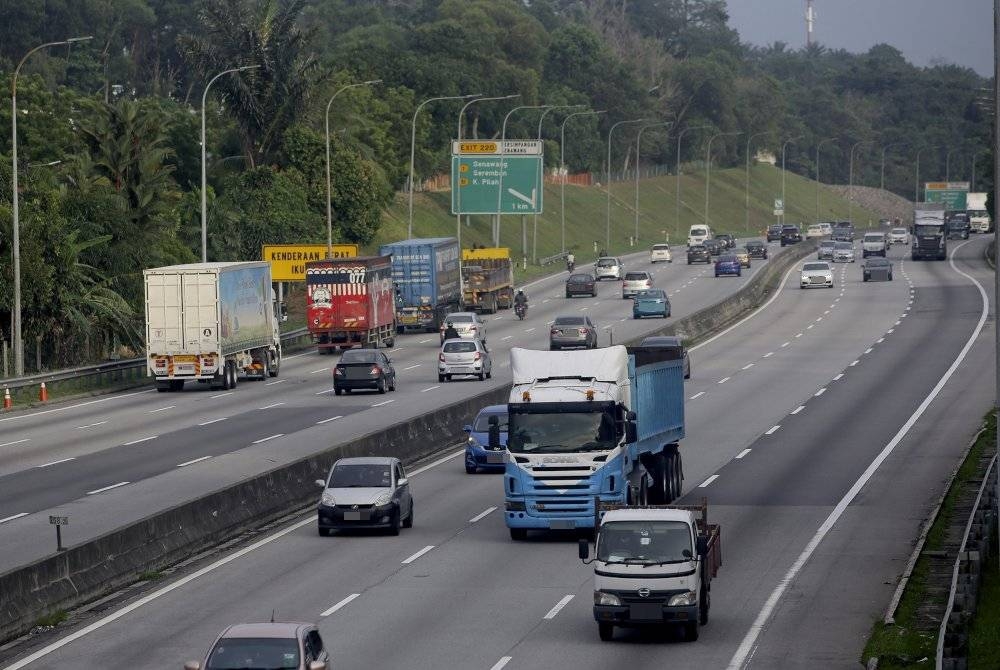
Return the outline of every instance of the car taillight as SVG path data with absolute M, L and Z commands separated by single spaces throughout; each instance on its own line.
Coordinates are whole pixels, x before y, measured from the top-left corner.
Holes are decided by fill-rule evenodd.
M 481 354 L 478 352 L 477 351 L 474 355 L 474 360 L 476 361 L 481 360 Z
M 551 329 L 550 334 L 553 335 L 557 335 L 561 332 L 559 330 L 555 329 Z
M 651 287 L 652 285 L 651 280 L 646 280 L 645 284 L 647 288 Z
M 443 352 L 441 353 L 439 353 L 439 361 L 441 362 L 445 362 L 445 358 Z
M 471 331 L 477 331 L 477 327 L 475 326 L 473 326 L 468 329 Z
M 377 365 L 372 367 L 370 371 L 370 375 L 379 375 L 381 372 L 381 370 Z
M 337 376 L 342 376 L 346 373 L 344 369 L 340 367 L 336 367 L 334 370 L 334 375 Z

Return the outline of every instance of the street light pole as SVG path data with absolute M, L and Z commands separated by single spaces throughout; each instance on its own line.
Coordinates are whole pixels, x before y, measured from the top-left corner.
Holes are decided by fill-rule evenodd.
M 325 138 L 326 160 L 326 184 L 327 196 L 326 200 L 327 226 L 327 258 L 332 259 L 332 207 L 331 203 L 332 199 L 331 176 L 331 148 L 329 115 L 331 106 L 335 99 L 343 92 L 349 89 L 381 83 L 381 79 L 376 80 L 372 80 L 346 85 L 336 91 L 329 100 L 325 110 Z
M 561 253 L 566 253 L 565 224 L 565 187 L 566 177 L 565 156 L 564 152 L 565 144 L 565 127 L 568 120 L 576 116 L 589 115 L 597 115 L 606 113 L 606 109 L 597 111 L 590 111 L 576 112 L 568 115 L 563 119 L 560 132 L 560 190 L 561 212 Z
M 976 184 L 977 164 L 977 160 L 978 156 L 984 153 L 988 154 L 991 152 L 988 150 L 981 150 L 973 153 L 971 161 L 972 162 L 971 177 L 971 191 L 976 193 Z
M 640 217 L 639 208 L 639 185 L 640 181 L 639 172 L 639 167 L 640 145 L 643 131 L 649 128 L 664 126 L 671 127 L 674 122 L 660 122 L 640 127 L 637 134 L 636 143 L 635 168 L 635 192 L 634 211 L 635 209 L 634 239 L 637 244 L 639 237 L 639 221 Z
M 957 148 L 949 149 L 946 153 L 946 177 L 945 181 L 950 183 L 950 158 L 953 153 L 961 151 L 961 147 Z
M 415 163 L 415 144 L 416 122 L 419 111 L 426 105 L 432 102 L 447 100 L 463 100 L 471 98 L 479 98 L 482 94 L 471 94 L 467 95 L 447 96 L 434 97 L 424 100 L 417 106 L 412 117 L 411 126 L 411 146 L 409 170 L 408 199 L 408 216 L 407 239 L 412 238 L 413 218 L 414 163 Z
M 41 44 L 28 51 L 15 68 L 11 84 L 12 100 L 12 230 L 12 248 L 14 295 L 11 320 L 12 340 L 14 363 L 14 377 L 24 376 L 24 356 L 22 334 L 21 307 L 20 239 L 18 170 L 17 139 L 17 101 L 16 86 L 20 69 L 31 55 L 43 49 L 91 40 L 93 36 L 86 36 Z
M 892 147 L 897 146 L 906 146 L 905 143 L 897 142 L 884 145 L 881 152 L 880 177 L 880 190 L 885 191 L 885 162 L 887 150 Z
M 775 131 L 764 131 L 749 135 L 746 145 L 745 166 L 745 232 L 749 235 L 749 223 L 750 215 L 749 196 L 750 174 L 750 153 L 751 143 L 754 138 L 770 134 L 774 134 Z
M 559 109 L 576 109 L 587 106 L 583 104 L 575 104 L 571 105 L 564 105 L 552 106 L 544 110 L 539 119 L 537 133 L 538 142 L 542 141 L 542 128 L 544 119 L 549 112 Z M 538 220 L 537 210 L 533 215 L 532 257 L 532 263 L 537 262 L 537 242 Z M 544 144 L 542 144 L 542 155 L 541 162 L 542 168 L 544 171 Z M 541 181 L 541 187 L 544 188 L 544 178 Z
M 680 213 L 681 191 L 681 150 L 683 137 L 686 132 L 711 128 L 711 124 L 683 128 L 678 135 L 677 142 L 676 179 L 675 212 L 675 222 L 678 227 L 678 234 L 680 234 Z
M 742 131 L 718 133 L 709 138 L 706 150 L 706 167 L 705 190 L 705 200 L 704 221 L 706 226 L 710 228 L 709 219 L 709 206 L 711 155 L 711 146 L 714 139 L 727 136 L 738 136 L 743 134 Z
M 928 150 L 934 150 L 940 148 L 940 145 L 935 145 L 930 147 L 923 147 L 917 151 L 915 163 L 915 180 L 914 203 L 920 202 L 919 195 L 920 169 L 920 156 L 923 151 Z
M 610 253 L 611 244 L 610 241 L 610 222 L 611 200 L 610 186 L 611 176 L 611 159 L 612 137 L 614 129 L 621 125 L 639 123 L 646 121 L 645 118 L 620 121 L 612 125 L 609 131 L 608 138 L 606 173 L 607 178 L 606 185 L 607 202 L 606 209 L 606 240 L 605 249 Z
M 499 160 L 498 195 L 497 200 L 496 217 L 494 229 L 494 246 L 499 246 L 499 239 L 500 223 L 502 212 L 502 207 L 503 177 L 506 166 L 504 158 L 503 150 L 506 138 L 506 129 L 509 118 L 517 111 L 525 109 L 538 109 L 547 110 L 554 105 L 523 105 L 511 109 L 505 116 L 502 125 Z M 526 258 L 526 230 L 522 219 L 522 259 Z
M 259 65 L 243 66 L 226 70 L 215 75 L 208 83 L 203 92 L 201 114 L 201 188 L 200 192 L 201 220 L 201 258 L 203 263 L 207 262 L 207 196 L 206 191 L 207 187 L 206 164 L 206 115 L 207 95 L 212 84 L 218 79 L 224 75 L 252 69 L 258 69 Z
M 805 135 L 799 135 L 786 140 L 782 145 L 782 158 L 781 181 L 782 211 L 784 212 L 786 208 L 785 185 L 786 170 L 785 165 L 786 151 L 787 145 L 803 138 Z M 785 222 L 784 214 L 782 214 L 782 223 Z
M 849 190 L 848 195 L 849 213 L 848 220 L 853 224 L 853 174 L 854 176 L 853 163 L 854 153 L 857 147 L 872 142 L 871 140 L 864 140 L 855 143 L 851 148 L 849 156 Z
M 837 141 L 836 137 L 822 139 L 816 146 L 816 167 L 815 202 L 815 223 L 819 223 L 820 215 L 820 150 L 823 144 L 830 142 Z

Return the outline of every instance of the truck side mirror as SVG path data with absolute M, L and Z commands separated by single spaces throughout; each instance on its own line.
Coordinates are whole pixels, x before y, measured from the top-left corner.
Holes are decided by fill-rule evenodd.
M 488 420 L 489 424 L 488 437 L 488 444 L 491 449 L 500 449 L 500 437 L 499 418 L 496 416 L 491 416 Z
M 589 557 L 589 542 L 584 538 L 580 538 L 578 541 L 578 555 L 581 560 L 586 561 Z
M 708 552 L 708 538 L 704 536 L 697 537 L 697 552 L 700 557 L 706 556 Z
M 637 434 L 637 429 L 636 425 L 634 421 L 627 421 L 625 424 L 625 439 L 627 443 L 632 444 L 638 441 Z

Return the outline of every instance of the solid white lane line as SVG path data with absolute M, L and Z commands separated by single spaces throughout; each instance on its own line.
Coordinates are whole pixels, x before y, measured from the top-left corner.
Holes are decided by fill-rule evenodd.
M 316 374 L 320 373 L 327 372 L 331 369 L 327 367 L 311 371 L 309 374 Z
M 40 469 L 68 462 L 73 460 L 77 457 L 69 457 L 50 462 L 37 466 L 36 467 Z
M 213 456 L 204 456 L 199 458 L 198 458 L 181 463 L 175 467 L 184 467 L 200 462 L 210 459 Z
M 470 519 L 469 519 L 468 523 L 475 523 L 484 518 L 497 509 L 497 506 L 491 506 L 484 511 Z
M 128 442 L 124 443 L 123 446 L 129 446 L 159 438 L 156 434 L 153 436 L 149 436 Z
M 315 395 L 322 395 L 326 394 L 333 393 L 333 389 L 331 388 L 329 389 L 323 390 L 315 393 Z
M 95 423 L 76 427 L 76 429 L 86 429 L 106 424 L 109 422 L 107 421 L 101 421 Z
M 512 656 L 504 656 L 496 663 L 492 666 L 490 670 L 501 670 L 512 660 Z
M 431 391 L 440 388 L 440 386 L 439 385 L 435 385 L 427 388 L 420 391 L 422 393 Z
M 419 343 L 422 344 L 427 343 L 432 341 L 432 338 L 428 338 L 426 339 L 420 340 Z
M 815 397 L 819 397 L 825 393 L 827 389 L 824 387 L 818 390 L 814 395 Z
M 706 392 L 702 391 L 694 395 L 689 398 L 690 400 L 694 400 L 706 394 Z
M 258 409 L 263 410 L 272 408 L 280 406 L 286 404 L 283 402 L 278 402 L 276 403 L 275 403 L 258 408 Z
M 258 444 L 278 438 L 283 436 L 285 434 L 276 434 L 270 436 L 253 441 L 252 444 Z
M 751 453 L 752 449 L 748 448 L 746 448 L 738 454 L 738 455 L 734 458 L 738 460 L 743 458 L 750 453 Z
M 554 619 L 562 609 L 574 598 L 574 594 L 569 594 L 560 599 L 559 601 L 542 619 L 549 620 Z
M 528 332 L 532 332 L 537 329 L 534 327 L 527 329 L 523 332 L 530 333 Z
M 845 375 L 842 373 L 838 373 L 833 379 L 833 381 L 838 381 Z
M 748 370 L 753 367 L 754 367 L 755 364 L 753 363 L 749 363 L 741 368 L 741 370 Z
M 227 420 L 228 417 L 222 417 L 220 418 L 214 419 L 197 424 L 199 426 L 204 426 Z
M 707 487 L 717 479 L 719 478 L 719 474 L 714 474 L 702 482 L 698 487 L 703 488 Z
M 129 484 L 131 482 L 125 481 L 91 491 L 87 491 L 87 495 L 93 495 L 124 486 Z
M 405 565 L 412 563 L 433 549 L 435 545 L 428 545 L 423 548 L 402 561 L 401 563 Z
M 11 446 L 19 444 L 30 441 L 31 437 L 18 440 L 1 444 L 0 443 L 0 447 L 4 447 Z
M 331 615 L 339 610 L 360 596 L 360 593 L 353 593 L 335 604 L 331 607 L 320 614 L 321 617 L 326 617 Z
M 852 367 L 858 365 L 860 361 L 859 360 L 855 360 L 849 365 Z
M 800 405 L 794 410 L 789 413 L 792 415 L 796 415 L 798 414 L 805 409 L 805 405 Z
M 765 435 L 771 435 L 781 428 L 780 423 L 779 425 L 775 425 L 773 426 L 765 432 Z
M 322 425 L 339 419 L 342 418 L 342 415 L 338 415 L 333 417 L 322 420 L 316 422 L 316 425 Z
M 816 319 L 816 322 L 821 322 L 823 319 L 823 317 L 821 316 Z
M 730 377 L 725 377 L 723 378 L 716 383 L 720 384 L 723 384 L 730 380 L 732 378 Z
M 551 300 L 547 298 L 542 301 L 543 305 L 544 304 L 550 301 Z
M 7 518 L 0 519 L 0 524 L 20 518 L 28 515 L 28 513 L 19 513 L 14 515 L 6 517 Z
M 511 339 L 512 337 L 514 337 L 509 335 L 502 338 L 501 337 L 501 341 L 505 341 Z
M 267 382 L 266 381 L 265 386 L 267 386 L 279 384 L 284 383 L 288 381 L 287 379 L 280 379 L 282 380 L 278 380 Z
M 215 399 L 225 397 L 233 394 L 233 392 L 226 392 L 222 393 L 210 396 L 210 399 Z
M 384 406 L 394 402 L 395 401 L 391 399 L 389 400 L 388 400 L 373 404 L 374 405 L 370 406 L 374 408 Z
M 177 406 L 168 406 L 164 407 L 148 411 L 148 413 L 156 413 L 169 410 L 174 408 Z
M 402 346 L 390 350 L 391 353 L 396 353 L 406 348 Z
M 768 352 L 768 353 L 762 356 L 762 358 L 768 358 L 774 355 L 774 352 Z
M 413 365 L 403 368 L 404 372 L 421 366 L 423 364 L 418 363 Z
M 901 321 L 899 320 L 897 320 L 894 325 L 894 326 L 898 326 L 901 325 Z

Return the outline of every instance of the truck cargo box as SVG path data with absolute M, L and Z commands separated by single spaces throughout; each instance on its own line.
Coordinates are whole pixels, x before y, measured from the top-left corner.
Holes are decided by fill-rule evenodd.
M 391 257 L 377 256 L 311 261 L 305 265 L 306 282 L 307 326 L 321 347 L 354 344 L 377 344 L 393 335 L 395 318 L 394 293 L 391 277 Z
M 440 321 L 447 312 L 457 310 L 460 303 L 460 249 L 456 238 L 416 238 L 383 245 L 379 248 L 379 255 L 392 257 L 392 282 L 399 292 L 400 326 L 437 330 Z

